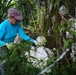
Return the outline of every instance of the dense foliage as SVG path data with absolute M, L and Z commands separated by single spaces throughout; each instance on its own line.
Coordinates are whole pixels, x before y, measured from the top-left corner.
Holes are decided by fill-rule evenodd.
M 5 71 L 7 75 L 37 75 L 41 70 L 39 68 L 33 67 L 35 66 L 31 63 L 33 62 L 29 62 L 28 59 L 25 54 L 27 50 L 29 53 L 30 45 L 32 45 L 32 43 L 26 42 L 22 42 L 19 44 L 12 45 L 14 46 L 9 49 L 8 50 L 5 46 L 3 47 L 5 50 L 6 55 L 5 56 L 3 59 L 5 59 L 6 62 L 5 62 L 3 66 Z
M 46 47 L 50 48 L 53 52 L 53 49 L 56 49 L 56 51 L 54 51 L 54 57 L 53 55 L 54 60 L 50 59 L 48 61 L 46 66 L 48 66 L 56 60 L 55 58 L 56 58 L 62 54 L 68 47 L 70 50 L 63 59 L 64 60 L 59 61 L 52 69 L 52 72 L 45 75 L 51 75 L 49 74 L 56 75 L 74 75 L 76 72 L 75 61 L 70 55 L 70 54 L 72 51 L 73 50 L 75 51 L 76 49 L 75 45 L 76 43 L 76 27 L 75 29 L 74 25 L 76 22 L 75 16 L 76 18 L 75 3 L 76 1 L 74 0 L 12 0 L 0 0 L 0 22 L 2 22 L 6 17 L 7 19 L 7 10 L 11 7 L 17 8 L 21 13 L 22 14 L 24 19 L 21 22 L 21 23 L 23 27 L 27 27 L 29 32 L 27 33 L 30 35 L 35 38 L 39 35 L 41 35 L 45 36 L 47 40 Z M 42 70 L 34 67 L 31 62 L 28 62 L 25 56 L 21 56 L 22 49 L 23 50 L 28 50 L 28 52 L 30 48 L 29 46 L 30 44 L 25 42 L 25 45 L 24 43 L 20 43 L 18 47 L 18 44 L 13 50 L 7 51 L 8 53 L 7 57 L 7 62 L 5 64 L 5 68 L 7 71 L 8 75 L 36 75 Z M 62 5 L 66 5 L 65 6 L 68 10 L 69 11 L 64 14 L 63 12 L 59 12 L 59 10 Z M 69 35 L 65 34 L 68 33 Z M 28 45 L 28 49 L 27 47 Z M 73 46 L 73 49 L 72 48 Z

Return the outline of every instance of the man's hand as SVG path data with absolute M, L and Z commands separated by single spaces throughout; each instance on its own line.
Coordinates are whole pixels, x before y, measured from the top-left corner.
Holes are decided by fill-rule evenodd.
M 35 40 L 34 39 L 34 43 L 36 46 L 40 46 L 40 42 L 38 42 Z

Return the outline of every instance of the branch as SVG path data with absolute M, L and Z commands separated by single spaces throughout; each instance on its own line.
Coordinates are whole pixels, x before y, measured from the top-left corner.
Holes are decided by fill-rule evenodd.
M 52 64 L 39 73 L 38 75 L 43 75 L 46 71 L 50 69 L 59 61 L 64 57 L 69 50 L 68 48 L 67 50 L 63 52 L 61 56 Z

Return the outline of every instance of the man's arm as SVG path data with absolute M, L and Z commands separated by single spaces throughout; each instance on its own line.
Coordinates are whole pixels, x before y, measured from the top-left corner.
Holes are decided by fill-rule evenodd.
M 29 41 L 34 43 L 34 39 L 33 39 L 25 33 L 21 27 L 19 27 L 18 32 L 18 33 L 22 39 L 26 40 L 24 41 Z
M 5 43 L 5 42 L 2 41 L 3 36 L 4 38 L 5 30 L 5 25 L 2 24 L 4 24 L 3 22 L 0 26 L 0 47 L 6 44 Z

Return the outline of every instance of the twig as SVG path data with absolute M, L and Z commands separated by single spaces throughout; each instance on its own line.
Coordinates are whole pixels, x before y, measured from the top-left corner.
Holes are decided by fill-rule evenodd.
M 57 62 L 63 58 L 69 50 L 68 48 L 67 50 L 63 52 L 61 56 L 52 64 L 40 72 L 38 75 L 42 75 L 48 70 L 56 64 L 56 62 Z

